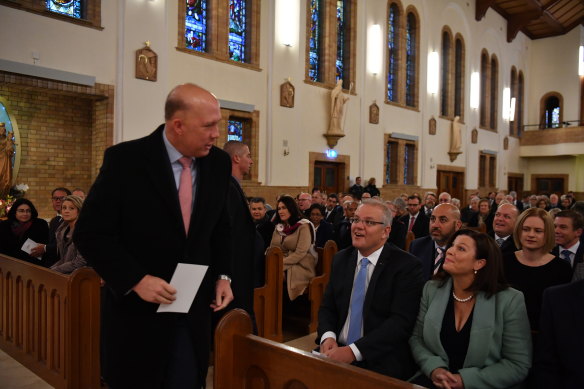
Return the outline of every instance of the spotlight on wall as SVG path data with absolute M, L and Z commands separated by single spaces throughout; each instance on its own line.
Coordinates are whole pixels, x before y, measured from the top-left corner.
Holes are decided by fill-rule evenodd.
M 478 72 L 473 72 L 471 75 L 470 107 L 474 109 L 478 109 L 479 108 L 480 96 L 480 76 Z
M 298 43 L 299 9 L 299 1 L 285 0 L 278 0 L 276 6 L 276 28 L 279 40 L 284 46 L 292 47 Z
M 503 99 L 502 114 L 502 118 L 507 121 L 510 117 L 510 103 L 511 105 L 510 98 L 510 88 L 507 87 L 503 89 Z
M 378 24 L 374 24 L 369 27 L 368 35 L 367 50 L 367 67 L 370 73 L 375 75 L 380 73 L 382 64 L 382 56 L 383 52 L 382 45 L 382 37 L 381 26 Z
M 514 97 L 512 98 L 511 99 L 510 108 L 509 119 L 510 121 L 514 121 L 515 119 L 516 98 Z
M 584 76 L 584 46 L 580 46 L 579 49 L 579 74 L 580 76 Z
M 439 72 L 439 57 L 438 52 L 432 50 L 428 55 L 427 86 L 428 93 L 432 94 L 436 94 L 438 92 Z

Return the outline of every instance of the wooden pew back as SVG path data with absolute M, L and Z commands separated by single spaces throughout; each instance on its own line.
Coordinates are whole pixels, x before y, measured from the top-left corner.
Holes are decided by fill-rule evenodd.
M 248 315 L 242 310 L 237 309 L 228 312 L 218 324 L 215 335 L 214 389 L 251 388 L 249 389 L 349 388 L 386 389 L 412 389 L 421 387 L 346 364 L 329 360 L 285 345 L 251 335 L 251 322 Z
M 265 286 L 254 289 L 254 310 L 259 336 L 278 342 L 283 341 L 282 328 L 283 285 L 284 280 L 283 269 L 283 254 L 280 248 L 274 247 L 267 250 L 265 261 Z
M 316 331 L 318 324 L 318 311 L 320 307 L 326 286 L 329 280 L 333 257 L 337 253 L 338 249 L 336 243 L 332 240 L 327 241 L 322 249 L 318 248 L 319 256 L 316 275 L 310 282 L 308 291 L 310 304 L 310 321 L 308 331 L 310 333 Z
M 59 389 L 77 388 L 90 389 L 100 389 L 99 351 L 100 301 L 100 277 L 90 268 L 79 269 L 71 275 L 63 275 L 42 267 L 0 254 L 0 348 L 51 385 Z

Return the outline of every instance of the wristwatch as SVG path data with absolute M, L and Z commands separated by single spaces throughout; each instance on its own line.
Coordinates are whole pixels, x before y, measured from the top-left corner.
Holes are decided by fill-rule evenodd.
M 232 280 L 229 276 L 222 274 L 218 276 L 218 280 L 227 280 L 230 284 L 232 281 Z

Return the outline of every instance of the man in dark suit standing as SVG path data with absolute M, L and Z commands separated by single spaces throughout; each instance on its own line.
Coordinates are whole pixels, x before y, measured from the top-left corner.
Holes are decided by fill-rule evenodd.
M 456 206 L 448 203 L 442 203 L 434 208 L 431 215 L 429 227 L 430 235 L 420 238 L 415 239 L 411 244 L 409 249 L 410 253 L 418 258 L 422 263 L 425 280 L 430 279 L 438 270 L 442 266 L 445 256 L 448 242 L 453 234 L 461 228 L 460 211 Z
M 504 203 L 499 206 L 495 212 L 492 224 L 492 230 L 487 233 L 494 239 L 504 255 L 510 252 L 514 252 L 518 250 L 513 239 L 513 233 L 519 213 L 518 209 L 513 205 L 509 203 Z
M 584 279 L 574 283 L 552 287 L 544 291 L 537 347 L 535 351 L 534 364 L 532 371 L 534 375 L 534 387 L 543 389 L 552 388 L 564 389 L 573 388 L 584 388 L 584 358 L 582 358 L 582 349 L 584 345 L 584 310 L 582 306 L 584 299 Z
M 415 195 L 408 196 L 407 205 L 408 214 L 402 216 L 400 220 L 407 226 L 406 233 L 412 231 L 416 238 L 427 236 L 429 233 L 428 226 L 429 228 L 429 219 L 421 210 L 421 200 L 419 196 Z M 405 236 L 404 239 L 405 242 Z
M 424 281 L 421 272 L 421 265 L 417 259 L 387 242 L 391 226 L 391 213 L 383 201 L 369 200 L 359 206 L 352 221 L 351 229 L 354 247 L 339 251 L 334 258 L 330 277 L 319 312 L 318 336 L 316 340 L 320 345 L 320 352 L 332 359 L 361 367 L 400 379 L 408 379 L 415 369 L 408 342 L 418 312 L 419 302 Z
M 211 93 L 193 84 L 176 86 L 168 95 L 165 106 L 165 123 L 146 137 L 116 145 L 106 150 L 101 170 L 88 195 L 76 225 L 74 238 L 77 248 L 105 281 L 102 305 L 102 374 L 111 389 L 138 388 L 201 388 L 206 380 L 211 332 L 211 313 L 225 308 L 233 299 L 231 288 L 231 233 L 226 204 L 231 174 L 231 163 L 227 154 L 213 145 L 218 138 L 221 115 L 218 102 Z M 159 304 L 171 304 L 175 299 L 176 289 L 169 283 L 179 262 L 209 266 L 188 313 L 156 313 Z
M 552 254 L 561 258 L 569 262 L 573 269 L 583 262 L 584 258 L 584 245 L 581 241 L 581 237 L 583 232 L 584 224 L 582 216 L 578 213 L 572 210 L 564 210 L 557 213 L 554 220 L 555 234 L 555 241 L 556 245 L 552 250 Z
M 253 162 L 250 151 L 248 146 L 241 142 L 232 140 L 224 145 L 223 150 L 228 153 L 231 158 L 232 168 L 227 207 L 232 229 L 231 235 L 233 248 L 233 275 L 232 288 L 235 298 L 229 309 L 240 308 L 246 310 L 253 318 L 253 298 L 254 278 L 257 278 L 259 268 L 263 269 L 262 263 L 257 263 L 255 253 L 256 230 L 241 183 L 245 175 L 249 173 Z M 258 249 L 263 249 L 263 245 Z

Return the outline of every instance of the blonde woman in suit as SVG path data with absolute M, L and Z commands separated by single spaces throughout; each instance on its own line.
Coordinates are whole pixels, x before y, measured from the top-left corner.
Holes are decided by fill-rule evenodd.
M 517 388 L 527 376 L 531 364 L 532 350 L 529 322 L 522 293 L 506 286 L 503 276 L 501 255 L 494 240 L 485 234 L 469 230 L 460 230 L 453 235 L 441 272 L 425 285 L 417 322 L 409 344 L 420 371 L 410 381 L 433 388 Z

